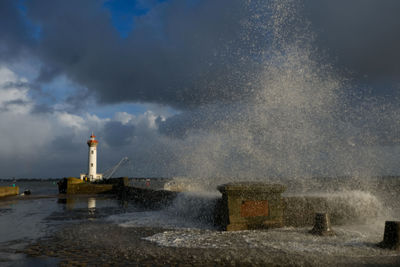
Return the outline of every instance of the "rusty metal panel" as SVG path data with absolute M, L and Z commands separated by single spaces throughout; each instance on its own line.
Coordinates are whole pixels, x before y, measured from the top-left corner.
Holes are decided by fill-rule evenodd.
M 243 201 L 240 209 L 240 213 L 241 217 L 251 217 L 264 216 L 268 216 L 268 201 L 266 200 L 263 200 L 259 201 Z

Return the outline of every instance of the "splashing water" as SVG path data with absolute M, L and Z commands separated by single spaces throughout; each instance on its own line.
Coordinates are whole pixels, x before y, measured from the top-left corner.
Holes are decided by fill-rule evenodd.
M 178 176 L 192 178 L 211 188 L 228 181 L 243 180 L 265 180 L 280 177 L 286 184 L 288 180 L 303 181 L 308 177 L 317 176 L 329 177 L 346 176 L 366 177 L 376 175 L 388 175 L 396 173 L 395 148 L 379 145 L 379 134 L 373 132 L 378 121 L 396 127 L 396 110 L 392 107 L 383 107 L 371 100 L 362 105 L 362 99 L 352 99 L 348 95 L 348 88 L 352 86 L 352 82 L 341 76 L 338 72 L 316 47 L 314 43 L 314 35 L 310 30 L 310 24 L 302 15 L 301 1 L 268 1 L 254 0 L 242 2 L 244 16 L 240 22 L 241 28 L 240 40 L 233 44 L 227 43 L 225 52 L 237 56 L 238 62 L 226 62 L 226 68 L 231 69 L 230 63 L 239 65 L 233 75 L 235 81 L 227 81 L 225 85 L 215 85 L 216 96 L 221 93 L 232 97 L 199 106 L 190 110 L 186 110 L 163 121 L 157 122 L 158 131 L 149 132 L 133 141 L 132 167 L 129 176 L 170 177 Z M 235 83 L 243 85 L 241 90 L 231 89 L 230 84 Z
M 166 173 L 198 179 L 214 181 L 214 186 L 227 181 L 236 180 L 262 179 L 274 177 L 282 177 L 294 179 L 298 177 L 352 175 L 357 172 L 361 175 L 367 175 L 374 172 L 374 153 L 366 148 L 356 146 L 350 140 L 354 132 L 352 127 L 340 119 L 347 107 L 342 93 L 347 84 L 312 46 L 313 34 L 309 32 L 308 22 L 300 17 L 301 5 L 295 1 L 249 1 L 246 7 L 251 15 L 243 24 L 243 44 L 252 48 L 237 52 L 245 62 L 257 59 L 257 66 L 238 74 L 238 77 L 248 81 L 247 87 L 243 89 L 242 95 L 234 101 L 204 105 L 191 112 L 186 112 L 179 117 L 183 122 L 190 121 L 190 126 L 183 129 L 184 133 L 180 138 L 167 137 L 165 141 L 173 159 L 167 166 Z
M 209 191 L 215 191 L 216 186 L 225 182 L 243 180 L 259 180 L 269 182 L 278 182 L 288 185 L 289 189 L 298 192 L 302 187 L 302 193 L 315 194 L 316 187 L 324 193 L 331 191 L 333 186 L 339 192 L 345 190 L 366 190 L 364 191 L 345 191 L 340 199 L 350 205 L 360 219 L 368 215 L 372 205 L 374 210 L 383 209 L 379 198 L 369 193 L 375 182 L 365 178 L 382 173 L 382 147 L 374 146 L 373 136 L 359 136 L 365 126 L 352 124 L 353 116 L 360 114 L 346 97 L 345 90 L 352 83 L 340 76 L 313 45 L 313 34 L 309 29 L 309 22 L 302 17 L 300 1 L 273 0 L 275 1 L 246 1 L 246 9 L 251 15 L 243 22 L 242 47 L 230 49 L 239 57 L 243 58 L 243 62 L 252 62 L 252 66 L 237 74 L 237 78 L 246 80 L 246 86 L 234 100 L 203 105 L 192 111 L 186 111 L 161 124 L 160 131 L 175 127 L 174 120 L 183 126 L 178 134 L 165 132 L 158 137 L 157 143 L 151 146 L 160 148 L 154 154 L 162 155 L 163 171 L 168 176 L 180 176 L 195 180 L 193 188 Z M 353 176 L 359 183 L 360 188 L 347 187 L 347 182 L 342 185 L 325 179 L 310 179 L 315 176 L 324 177 Z M 184 202 L 173 207 L 174 211 L 178 213 L 187 207 Z M 296 189 L 291 184 L 300 185 Z M 228 92 L 231 88 L 222 88 Z M 333 195 L 323 195 L 329 198 Z

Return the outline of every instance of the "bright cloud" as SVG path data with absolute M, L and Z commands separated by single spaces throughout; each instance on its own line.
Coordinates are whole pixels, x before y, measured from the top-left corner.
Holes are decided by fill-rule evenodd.
M 58 101 L 45 112 L 36 112 L 35 108 L 37 104 L 30 94 L 29 81 L 6 67 L 1 67 L 0 72 L 0 167 L 2 171 L 1 177 L 13 176 L 24 177 L 32 177 L 70 175 L 75 175 L 85 168 L 86 148 L 86 139 L 93 130 L 102 143 L 103 155 L 103 166 L 109 166 L 120 157 L 119 152 L 113 150 L 114 141 L 110 140 L 108 135 L 117 138 L 122 138 L 118 142 L 126 142 L 123 144 L 130 144 L 130 140 L 134 140 L 137 135 L 145 136 L 157 129 L 156 121 L 160 116 L 149 110 L 141 114 L 134 115 L 126 112 L 117 112 L 110 118 L 101 118 L 95 114 L 86 111 L 82 113 L 72 113 L 62 109 Z M 114 132 L 118 124 L 132 130 L 127 132 L 121 137 Z

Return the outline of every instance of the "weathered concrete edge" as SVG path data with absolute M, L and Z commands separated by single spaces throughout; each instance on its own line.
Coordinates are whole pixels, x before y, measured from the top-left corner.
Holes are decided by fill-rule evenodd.
M 7 187 L 4 186 L 0 187 L 0 197 L 12 196 L 20 194 L 19 193 L 19 188 L 18 186 L 14 187 Z

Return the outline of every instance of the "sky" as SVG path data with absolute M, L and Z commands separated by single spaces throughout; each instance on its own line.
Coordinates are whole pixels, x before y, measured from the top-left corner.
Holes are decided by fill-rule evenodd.
M 135 177 L 161 177 L 182 176 L 205 177 L 243 177 L 337 175 L 395 175 L 400 173 L 398 165 L 399 145 L 400 34 L 400 2 L 396 0 L 336 0 L 218 0 L 86 0 L 2 0 L 0 8 L 0 178 L 22 177 L 39 178 L 76 176 L 87 171 L 87 140 L 93 131 L 99 140 L 98 171 L 102 172 L 116 164 L 122 157 L 129 156 L 130 162 L 116 175 Z

